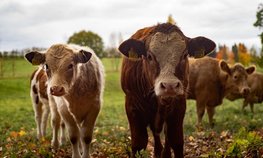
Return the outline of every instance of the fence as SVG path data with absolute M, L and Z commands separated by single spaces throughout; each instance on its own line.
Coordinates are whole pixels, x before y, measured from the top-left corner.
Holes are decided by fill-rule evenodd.
M 37 68 L 37 66 L 33 66 L 22 57 L 0 57 L 0 79 L 7 78 L 11 78 L 26 77 L 30 76 L 33 71 Z M 120 69 L 121 58 L 103 58 L 102 61 L 107 72 L 118 72 Z
M 32 66 L 21 57 L 1 57 L 0 60 L 0 78 L 10 78 L 23 77 L 30 76 L 30 75 L 33 71 L 36 68 Z

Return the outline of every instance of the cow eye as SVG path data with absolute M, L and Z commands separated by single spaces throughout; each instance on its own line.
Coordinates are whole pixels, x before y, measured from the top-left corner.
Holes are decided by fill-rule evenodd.
M 44 70 L 47 71 L 49 69 L 47 64 L 46 63 L 43 67 Z
M 184 54 L 184 59 L 188 57 L 190 55 L 187 53 Z
M 73 68 L 73 64 L 69 64 L 71 65 L 68 65 L 68 69 L 72 69 Z
M 237 80 L 238 78 L 238 76 L 236 74 L 234 77 L 234 80 Z
M 149 54 L 148 53 L 147 58 L 150 62 L 152 59 L 152 58 L 151 54 Z

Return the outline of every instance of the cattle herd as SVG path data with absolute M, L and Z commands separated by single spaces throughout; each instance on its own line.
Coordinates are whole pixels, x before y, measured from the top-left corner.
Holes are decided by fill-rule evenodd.
M 234 100 L 240 98 L 244 98 L 243 108 L 249 104 L 253 113 L 253 103 L 259 103 L 263 101 L 263 75 L 255 71 L 255 66 L 246 68 L 240 64 L 230 66 L 225 62 L 209 57 L 202 57 L 215 50 L 216 45 L 212 40 L 202 37 L 189 38 L 175 25 L 168 23 L 163 23 L 151 27 L 147 27 L 139 30 L 119 46 L 119 50 L 123 55 L 121 74 L 121 86 L 125 96 L 125 107 L 131 134 L 131 157 L 135 157 L 137 152 L 146 148 L 148 141 L 147 126 L 151 130 L 154 140 L 154 156 L 166 158 L 173 155 L 177 158 L 183 157 L 184 146 L 183 127 L 183 122 L 186 110 L 187 99 L 196 99 L 197 126 L 201 126 L 202 117 L 207 110 L 210 126 L 214 127 L 213 116 L 215 112 L 215 107 L 222 103 L 223 98 Z M 89 150 L 95 124 L 102 103 L 104 84 L 104 68 L 100 60 L 90 48 L 75 45 L 55 44 L 44 52 L 38 52 L 34 51 L 26 54 L 25 58 L 34 65 L 40 65 L 38 69 L 34 71 L 31 77 L 31 89 L 30 93 L 35 114 L 35 119 L 37 127 L 37 139 L 45 137 L 48 117 L 51 112 L 52 138 L 51 145 L 54 150 L 66 141 L 66 130 L 71 144 L 73 158 L 85 158 L 90 157 Z M 163 130 L 165 135 L 164 147 L 159 136 Z

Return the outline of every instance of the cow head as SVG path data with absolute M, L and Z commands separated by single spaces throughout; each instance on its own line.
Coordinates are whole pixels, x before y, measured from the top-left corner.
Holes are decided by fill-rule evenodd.
M 142 60 L 143 65 L 142 70 L 146 74 L 147 78 L 152 85 L 156 95 L 162 98 L 172 98 L 176 97 L 185 96 L 187 90 L 188 82 L 188 70 L 189 72 L 188 56 L 201 57 L 209 53 L 214 50 L 215 46 L 214 42 L 204 37 L 189 38 L 184 35 L 177 26 L 166 23 L 157 25 L 155 29 L 144 39 L 140 40 L 131 38 L 123 42 L 119 47 L 120 52 L 130 59 L 133 60 Z
M 78 64 L 80 63 L 84 63 L 88 62 L 92 55 L 91 53 L 85 50 L 74 48 L 69 47 L 66 45 L 58 44 L 50 47 L 46 52 L 47 53 L 42 53 L 35 51 L 25 54 L 25 58 L 34 65 L 43 65 L 43 69 L 46 71 L 48 78 L 48 86 L 51 94 L 55 96 L 62 96 L 68 93 L 71 87 L 73 82 L 76 78 L 78 75 Z
M 232 95 L 235 96 L 241 95 L 244 96 L 248 95 L 250 91 L 247 80 L 249 74 L 251 74 L 255 71 L 255 67 L 253 66 L 247 67 L 249 68 L 244 68 L 244 66 L 240 64 L 235 64 L 234 66 L 230 67 L 229 67 L 227 63 L 223 61 L 220 62 L 220 67 L 222 71 L 223 71 L 227 74 L 226 77 L 226 89 L 225 95 L 230 96 Z

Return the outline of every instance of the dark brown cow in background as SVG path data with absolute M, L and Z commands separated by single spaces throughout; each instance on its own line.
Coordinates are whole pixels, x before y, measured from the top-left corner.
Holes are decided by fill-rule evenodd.
M 123 90 L 126 95 L 125 100 L 125 107 L 130 127 L 132 144 L 132 158 L 139 151 L 146 148 L 148 141 L 147 126 L 149 126 L 153 133 L 155 143 L 154 150 L 155 157 L 171 157 L 170 147 L 173 149 L 175 157 L 183 157 L 183 123 L 186 107 L 186 98 L 188 83 L 188 55 L 198 57 L 200 57 L 214 50 L 215 46 L 214 42 L 204 37 L 190 38 L 186 37 L 177 26 L 168 23 L 164 23 L 151 27 L 144 28 L 138 31 L 129 39 L 123 42 L 119 48 L 120 52 L 126 56 L 123 59 L 121 77 L 121 85 Z M 159 135 L 163 128 L 164 123 L 166 126 L 165 132 L 166 138 L 164 150 Z
M 243 96 L 239 94 L 229 94 L 226 98 L 232 101 L 239 98 L 244 98 L 242 110 L 244 111 L 244 109 L 249 103 L 251 111 L 253 114 L 254 112 L 254 103 L 262 103 L 263 101 L 263 74 L 258 72 L 251 73 L 253 74 L 248 75 L 248 85 L 250 88 L 250 92 L 247 96 Z
M 188 98 L 196 100 L 197 113 L 198 117 L 198 126 L 201 126 L 201 121 L 206 109 L 208 114 L 210 126 L 214 127 L 213 116 L 215 112 L 215 107 L 221 104 L 224 97 L 230 93 L 235 94 L 249 95 L 250 89 L 247 83 L 247 76 L 252 73 L 255 69 L 254 67 L 250 67 L 246 69 L 240 64 L 236 64 L 232 67 L 229 67 L 225 61 L 220 61 L 216 59 L 207 57 L 200 59 L 190 59 L 189 64 L 190 62 L 189 87 L 189 93 Z

